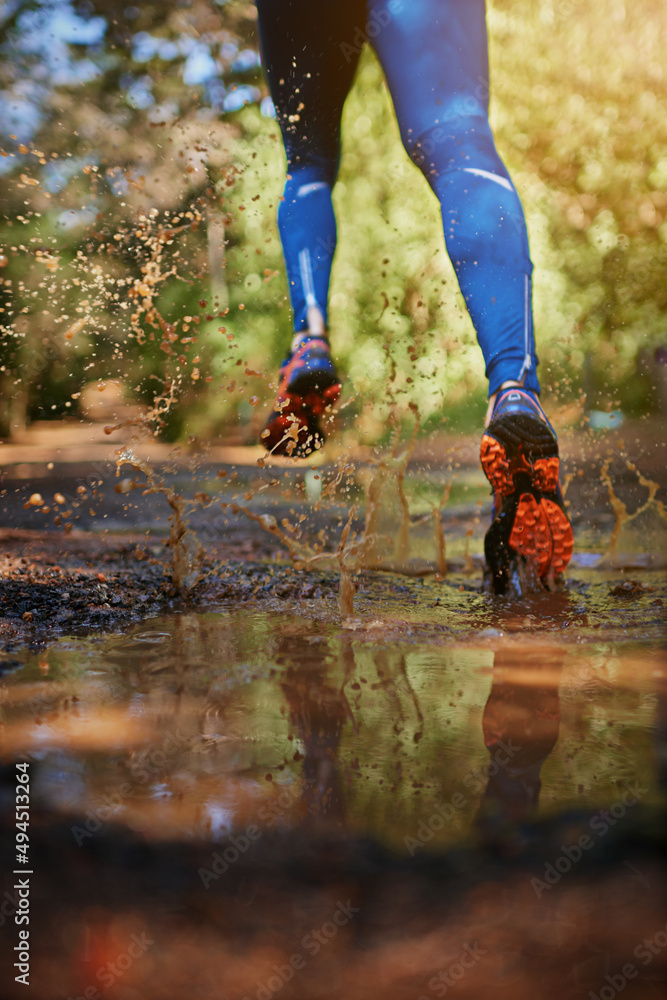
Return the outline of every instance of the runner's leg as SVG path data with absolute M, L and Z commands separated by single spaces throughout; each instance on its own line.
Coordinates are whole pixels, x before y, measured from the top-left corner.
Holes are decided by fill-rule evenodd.
M 395 107 L 403 142 L 412 159 L 420 166 L 440 202 L 447 248 L 484 354 L 490 396 L 509 380 L 522 381 L 527 389 L 539 392 L 532 315 L 532 267 L 522 206 L 508 173 L 497 152 L 488 120 L 488 58 L 484 0 L 367 0 L 367 18 L 378 27 L 371 41 L 382 64 Z
M 336 240 L 336 226 L 331 197 L 340 159 L 340 122 L 343 106 L 358 63 L 360 46 L 354 44 L 355 26 L 363 21 L 363 4 L 355 0 L 326 0 L 316 3 L 311 0 L 257 0 L 261 46 L 267 76 L 286 150 L 288 177 L 278 215 L 279 226 L 287 270 L 296 332 L 308 329 L 308 309 L 317 306 L 326 323 L 329 281 Z
M 539 392 L 531 306 L 531 265 L 524 217 L 519 197 L 497 152 L 488 121 L 488 63 L 484 0 L 367 0 L 368 20 L 383 24 L 372 41 L 386 73 L 405 147 L 424 173 L 441 203 L 446 243 L 483 352 L 493 405 L 481 449 L 482 466 L 494 492 L 494 518 L 485 538 L 485 551 L 492 589 L 502 594 L 520 572 L 522 561 L 533 566 L 541 585 L 552 587 L 568 565 L 574 541 L 558 484 L 559 456 L 557 439 L 534 394 Z M 523 387 L 498 392 L 503 385 L 522 383 Z M 527 576 L 520 586 L 534 585 Z

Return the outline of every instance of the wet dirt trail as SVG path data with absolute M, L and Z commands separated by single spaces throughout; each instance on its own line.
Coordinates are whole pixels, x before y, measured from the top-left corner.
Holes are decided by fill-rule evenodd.
M 2 714 L 2 871 L 15 868 L 14 797 L 18 762 L 30 761 L 31 997 L 206 998 L 226 1000 L 476 997 L 663 997 L 667 980 L 663 845 L 666 763 L 664 519 L 640 478 L 615 467 L 610 505 L 603 459 L 569 487 L 578 545 L 563 591 L 502 599 L 483 592 L 481 548 L 489 500 L 471 462 L 438 519 L 446 545 L 437 551 L 433 512 L 446 479 L 437 467 L 407 470 L 408 525 L 396 503 L 378 515 L 368 547 L 368 496 L 359 485 L 318 508 L 326 473 L 267 470 L 258 502 L 258 472 L 239 467 L 219 506 L 193 505 L 187 513 L 205 547 L 195 584 L 185 596 L 172 585 L 166 497 L 136 489 L 114 492 L 115 476 L 87 489 L 79 520 L 68 536 L 48 530 L 50 496 L 80 497 L 81 471 L 62 469 L 38 481 L 5 477 L 0 655 Z M 21 903 L 11 875 L 6 875 L 1 911 L 5 941 L 13 945 Z M 257 519 L 264 514 L 302 547 L 291 556 L 279 535 Z M 2 982 L 13 983 L 11 948 L 2 947 Z M 341 562 L 349 577 L 351 604 L 340 604 Z M 209 497 L 214 471 L 198 472 L 198 490 Z M 92 508 L 109 529 L 91 531 Z M 27 995 L 19 983 L 5 995 Z

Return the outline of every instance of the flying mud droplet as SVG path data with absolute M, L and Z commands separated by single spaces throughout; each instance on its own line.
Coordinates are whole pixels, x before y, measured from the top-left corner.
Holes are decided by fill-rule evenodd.
M 121 494 L 127 494 L 135 489 L 140 488 L 140 484 L 130 478 L 124 478 L 114 485 L 114 492 Z
M 64 339 L 68 341 L 73 339 L 77 333 L 81 331 L 88 321 L 90 317 L 86 316 L 75 321 L 64 333 Z

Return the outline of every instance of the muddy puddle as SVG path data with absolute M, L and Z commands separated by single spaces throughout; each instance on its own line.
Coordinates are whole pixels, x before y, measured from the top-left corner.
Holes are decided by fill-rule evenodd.
M 347 615 L 338 606 L 338 573 L 325 569 L 305 575 L 288 568 L 230 561 L 208 574 L 193 599 L 105 631 L 57 629 L 49 640 L 2 653 L 3 871 L 12 872 L 15 763 L 30 760 L 32 995 L 41 998 L 300 998 L 564 997 L 595 996 L 662 997 L 666 984 L 663 845 L 666 767 L 664 573 L 587 568 L 582 558 L 563 592 L 510 600 L 482 594 L 479 574 L 452 572 L 445 579 L 356 571 L 354 609 Z M 11 938 L 19 901 L 9 875 L 1 914 Z M 4 958 L 3 978 L 11 983 L 11 958 Z
M 337 622 L 321 598 L 303 602 L 274 599 L 272 611 L 226 605 L 204 613 L 183 612 L 150 619 L 119 634 L 62 639 L 47 649 L 18 656 L 3 686 L 4 743 L 39 762 L 32 792 L 50 809 L 65 814 L 103 811 L 121 776 L 128 780 L 111 816 L 152 837 L 225 838 L 282 804 L 273 822 L 286 831 L 308 821 L 332 824 L 354 836 L 369 835 L 400 852 L 412 853 L 411 835 L 445 802 L 462 800 L 445 824 L 433 823 L 429 847 L 447 847 L 478 830 L 485 794 L 497 808 L 532 816 L 538 801 L 541 814 L 593 806 L 613 797 L 622 783 L 641 782 L 644 804 L 658 801 L 656 722 L 665 669 L 658 585 L 634 581 L 634 599 L 623 583 L 601 588 L 582 583 L 580 595 L 555 595 L 498 609 L 496 601 L 453 586 L 422 585 L 418 595 L 395 593 L 403 588 L 393 579 L 393 601 L 371 582 L 358 616 Z M 487 786 L 488 756 L 497 752 L 496 779 Z

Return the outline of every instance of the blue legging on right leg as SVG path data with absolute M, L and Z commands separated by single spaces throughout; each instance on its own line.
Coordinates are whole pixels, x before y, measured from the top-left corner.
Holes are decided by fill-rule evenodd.
M 308 305 L 318 305 L 326 317 L 329 280 L 336 235 L 331 196 L 340 154 L 340 120 L 343 104 L 352 82 L 364 36 L 372 44 L 385 73 L 406 150 L 425 175 L 440 203 L 446 244 L 484 356 L 491 394 L 506 380 L 524 381 L 525 387 L 539 392 L 532 318 L 532 271 L 524 216 L 519 197 L 496 150 L 488 120 L 488 63 L 484 0 L 318 0 L 257 0 L 263 56 L 288 159 L 288 178 L 278 217 L 288 273 L 296 330 L 306 330 Z

